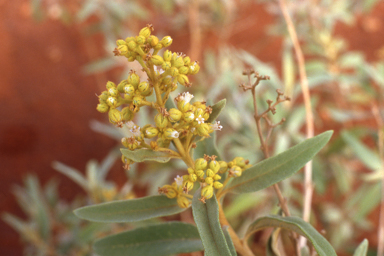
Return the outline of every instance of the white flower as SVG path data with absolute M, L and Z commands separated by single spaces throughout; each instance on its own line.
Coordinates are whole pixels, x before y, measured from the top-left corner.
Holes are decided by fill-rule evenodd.
M 176 176 L 178 177 L 174 178 L 174 179 L 176 183 L 176 184 L 178 187 L 182 186 L 183 182 L 183 178 L 178 175 Z
M 177 131 L 173 131 L 170 136 L 174 138 L 178 138 L 179 137 L 179 133 Z
M 164 71 L 162 68 L 158 68 L 160 69 L 158 70 L 157 66 L 154 65 L 154 71 L 157 72 L 158 71 L 160 75 L 161 74 L 165 72 Z
M 231 169 L 232 172 L 234 177 L 238 177 L 241 176 L 241 172 L 242 171 L 238 170 Z
M 196 129 L 197 128 L 193 127 L 189 130 L 193 133 Z
M 130 122 L 126 122 L 128 123 L 126 124 L 129 130 L 135 137 L 139 137 L 141 134 L 140 129 L 141 131 L 141 127 L 140 127 L 136 125 L 131 121 L 128 121 Z
M 212 123 L 212 128 L 213 130 L 217 130 L 222 131 L 220 130 L 224 127 L 221 125 L 220 126 L 220 121 L 216 121 L 213 125 Z
M 200 115 L 196 118 L 196 120 L 198 123 L 199 124 L 204 123 L 205 119 Z
M 184 100 L 185 103 L 189 103 L 192 99 L 195 96 L 193 95 L 188 92 L 184 92 L 184 93 L 178 95 L 179 100 L 182 101 Z

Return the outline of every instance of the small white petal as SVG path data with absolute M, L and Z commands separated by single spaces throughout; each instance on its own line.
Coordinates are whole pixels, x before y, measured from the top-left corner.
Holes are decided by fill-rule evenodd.
M 174 178 L 174 179 L 176 183 L 176 184 L 178 187 L 182 186 L 183 182 L 183 178 L 178 175 L 176 176 L 178 177 Z

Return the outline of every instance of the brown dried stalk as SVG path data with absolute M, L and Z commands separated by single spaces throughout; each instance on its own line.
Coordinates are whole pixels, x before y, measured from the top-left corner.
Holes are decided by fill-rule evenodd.
M 283 96 L 283 94 L 280 90 L 276 90 L 277 96 L 275 102 L 267 99 L 268 109 L 260 114 L 258 112 L 256 93 L 256 88 L 260 81 L 271 79 L 267 76 L 262 76 L 253 70 L 249 70 L 242 73 L 248 76 L 248 85 L 242 84 L 241 86 L 244 91 L 251 90 L 253 98 L 254 112 L 254 117 L 260 142 L 261 144 L 261 148 L 264 154 L 265 158 L 269 158 L 269 151 L 267 142 L 269 138 L 274 127 L 281 124 L 285 121 L 284 117 L 279 123 L 273 124 L 267 115 L 270 111 L 274 115 L 276 111 L 276 106 L 280 103 L 285 101 L 289 101 L 291 99 L 289 97 Z M 286 217 L 291 215 L 285 199 L 282 194 L 278 184 L 274 184 L 273 187 L 276 193 L 281 207 Z M 260 119 L 264 119 L 266 121 L 268 128 L 267 135 L 265 140 L 262 131 Z M 292 236 L 296 242 L 296 255 L 300 256 L 300 250 L 298 241 L 298 237 L 296 233 L 292 232 Z M 252 73 L 257 80 L 252 84 Z

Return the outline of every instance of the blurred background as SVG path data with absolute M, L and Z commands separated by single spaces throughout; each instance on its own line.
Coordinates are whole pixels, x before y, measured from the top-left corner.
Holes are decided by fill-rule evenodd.
M 219 119 L 225 128 L 217 136 L 217 143 L 224 159 L 229 160 L 236 156 L 246 157 L 253 164 L 263 158 L 253 119 L 251 95 L 242 91 L 238 86 L 246 81 L 241 72 L 248 67 L 272 78 L 258 87 L 260 108 L 266 108 L 265 100 L 276 98 L 275 90 L 280 89 L 293 100 L 279 106 L 274 120 L 287 119 L 285 123 L 275 129 L 270 140 L 271 152 L 278 153 L 305 139 L 305 113 L 294 52 L 278 3 L 274 1 L 252 0 L 148 0 L 142 1 L 112 0 L 0 0 L 0 168 L 2 175 L 0 190 L 0 208 L 3 213 L 0 223 L 0 247 L 3 255 L 92 255 L 90 248 L 92 240 L 102 235 L 143 224 L 117 225 L 88 224 L 75 218 L 71 210 L 84 204 L 156 194 L 158 188 L 177 174 L 168 170 L 183 171 L 181 163 L 173 163 L 154 169 L 152 165 L 137 165 L 127 172 L 122 168 L 118 150 L 123 133 L 108 124 L 107 116 L 96 112 L 97 98 L 108 80 L 118 82 L 126 77 L 130 69 L 138 68 L 112 54 L 116 39 L 135 35 L 147 24 L 153 24 L 158 38 L 169 34 L 173 39 L 170 51 L 186 53 L 193 60 L 198 60 L 202 68 L 194 78 L 191 90 L 197 100 L 207 100 L 212 103 L 227 97 L 227 105 Z M 380 202 L 380 189 L 384 171 L 378 131 L 384 130 L 379 117 L 384 118 L 384 2 L 375 0 L 309 0 L 287 1 L 288 8 L 294 22 L 305 57 L 315 121 L 315 135 L 332 128 L 335 132 L 330 143 L 313 161 L 315 190 L 313 200 L 311 223 L 324 234 L 341 256 L 350 255 L 363 238 L 368 238 L 370 245 L 369 255 L 376 255 Z M 230 222 L 239 233 L 256 217 L 277 211 L 277 198 L 269 189 L 255 193 L 226 197 L 225 210 Z M 282 183 L 283 192 L 294 215 L 301 216 L 303 192 L 303 172 Z M 266 231 L 257 234 L 253 239 L 253 250 L 261 255 L 270 234 Z M 190 211 L 181 216 L 171 218 L 191 221 Z M 140 126 L 148 118 L 144 114 L 136 120 Z

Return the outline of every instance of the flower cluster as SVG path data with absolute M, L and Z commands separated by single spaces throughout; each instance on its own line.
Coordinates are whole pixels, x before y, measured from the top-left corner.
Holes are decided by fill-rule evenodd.
M 174 99 L 175 107 L 166 109 L 165 104 L 168 100 L 171 92 L 175 90 L 179 84 L 188 87 L 192 86 L 187 76 L 196 74 L 200 68 L 197 62 L 192 62 L 189 57 L 181 53 L 176 53 L 165 49 L 162 54 L 158 52 L 172 44 L 172 37 L 166 36 L 160 40 L 150 32 L 154 31 L 152 25 L 147 25 L 136 37 L 129 37 L 124 40 L 116 40 L 117 47 L 114 51 L 115 56 L 124 56 L 129 61 L 138 61 L 149 79 L 142 81 L 135 71 L 131 71 L 127 79 L 123 80 L 119 83 L 107 82 L 106 89 L 99 97 L 98 111 L 104 113 L 108 112 L 110 122 L 118 127 L 127 126 L 132 135 L 121 140 L 124 147 L 128 150 L 128 154 L 123 154 L 122 160 L 126 169 L 135 161 L 141 161 L 147 159 L 148 155 L 161 153 L 161 157 L 182 159 L 188 166 L 188 174 L 181 177 L 178 176 L 173 184 L 164 186 L 158 190 L 170 198 L 176 198 L 180 207 L 188 207 L 190 203 L 188 192 L 192 190 L 196 182 L 201 183 L 201 200 L 210 199 L 213 195 L 214 189 L 219 189 L 223 187 L 222 174 L 228 172 L 228 177 L 238 177 L 247 166 L 248 162 L 241 158 L 235 158 L 232 162 L 217 161 L 215 156 L 206 156 L 193 162 L 191 154 L 192 148 L 196 147 L 196 142 L 210 136 L 214 131 L 223 129 L 219 121 L 213 120 L 217 115 L 210 119 L 213 109 L 203 101 L 191 101 L 195 97 L 188 92 L 181 93 Z M 147 124 L 141 127 L 133 122 L 135 114 L 144 106 L 152 107 L 157 112 L 153 119 L 153 124 Z M 150 101 L 148 97 L 155 93 L 155 101 Z M 169 149 L 172 142 L 177 151 Z M 226 177 L 223 182 L 229 181 Z

